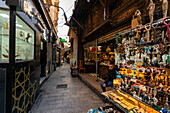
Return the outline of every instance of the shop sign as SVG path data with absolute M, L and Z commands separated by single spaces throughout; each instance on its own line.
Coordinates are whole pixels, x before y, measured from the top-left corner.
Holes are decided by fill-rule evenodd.
M 49 31 L 50 30 L 46 29 L 44 31 L 44 38 L 48 43 L 49 41 Z

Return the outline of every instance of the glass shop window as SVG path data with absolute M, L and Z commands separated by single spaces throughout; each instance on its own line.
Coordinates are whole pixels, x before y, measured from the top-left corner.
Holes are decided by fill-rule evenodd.
M 8 10 L 4 10 L 0 9 L 0 62 L 8 62 L 9 60 L 9 12 Z
M 29 60 L 33 60 L 34 58 L 34 30 L 31 28 L 22 20 L 17 16 L 16 19 L 16 42 L 15 57 L 16 61 Z

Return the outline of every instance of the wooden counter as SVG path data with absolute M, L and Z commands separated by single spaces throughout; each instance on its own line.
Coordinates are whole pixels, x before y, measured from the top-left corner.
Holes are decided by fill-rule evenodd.
M 107 76 L 109 69 L 108 65 L 99 65 L 99 74 L 100 78 L 101 78 L 105 80 L 107 77 Z
M 84 67 L 85 65 L 86 73 L 96 73 L 96 64 L 85 64 Z

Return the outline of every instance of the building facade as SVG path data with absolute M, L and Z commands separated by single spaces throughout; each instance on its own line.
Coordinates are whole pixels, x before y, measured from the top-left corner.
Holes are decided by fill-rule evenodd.
M 121 0 L 117 1 L 113 0 L 112 1 L 106 0 L 90 0 L 90 2 L 89 2 L 85 0 L 77 0 L 75 3 L 75 9 L 73 10 L 73 14 L 71 19 L 69 25 L 76 34 L 78 37 L 78 60 L 84 60 L 84 48 L 95 46 L 96 46 L 96 39 L 98 45 L 106 43 L 112 40 L 112 43 L 115 43 L 115 33 L 122 31 L 131 30 L 132 26 L 131 25 L 131 21 L 133 20 L 133 16 L 135 16 L 135 12 L 138 10 L 136 9 L 140 10 L 142 19 L 142 25 L 144 25 L 149 22 L 149 12 L 147 9 L 149 5 L 149 0 L 136 0 L 138 1 L 132 0 Z M 152 1 L 156 4 L 155 8 L 154 17 L 154 21 L 158 20 L 163 17 L 161 9 L 162 9 L 162 2 L 158 1 Z M 168 14 L 166 15 L 170 15 L 170 11 L 168 9 Z M 169 4 L 168 5 L 170 6 L 170 2 L 168 2 Z
M 70 44 L 71 44 L 70 55 L 70 65 L 73 66 L 78 66 L 78 37 L 77 37 L 75 32 L 70 28 L 69 29 L 68 33 Z
M 55 45 L 57 37 L 56 30 L 53 26 L 52 20 L 58 21 L 58 13 L 54 12 L 53 16 L 51 17 L 45 12 L 43 8 L 45 7 L 42 2 L 37 1 L 39 0 L 29 0 L 25 1 L 21 0 L 0 0 L 0 18 L 1 16 L 0 25 L 0 35 L 1 39 L 0 44 L 0 57 L 1 85 L 1 91 L 0 104 L 1 102 L 0 111 L 2 113 L 11 113 L 24 112 L 28 112 L 34 104 L 35 100 L 39 93 L 40 83 L 40 78 L 43 74 L 48 77 L 46 69 L 50 70 L 50 73 L 52 73 L 56 64 L 56 60 L 53 64 L 52 61 L 56 59 L 52 59 L 54 51 L 56 51 Z M 47 53 L 48 49 L 50 53 Z

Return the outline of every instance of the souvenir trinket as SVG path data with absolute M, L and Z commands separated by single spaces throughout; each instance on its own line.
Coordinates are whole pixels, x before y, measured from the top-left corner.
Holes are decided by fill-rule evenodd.
M 154 31 L 154 42 L 157 43 L 158 41 L 158 32 L 157 34 L 158 29 L 161 29 L 161 25 L 160 27 L 159 24 L 153 25 L 155 24 L 151 24 L 152 28 Z
M 119 33 L 115 33 L 116 44 L 118 44 L 118 39 L 121 38 Z
M 154 12 L 155 8 L 155 2 L 154 4 L 152 0 L 150 0 L 149 7 L 146 9 L 149 9 L 149 15 L 150 23 L 154 22 L 153 21 Z
M 140 34 L 141 32 L 141 26 L 137 29 L 135 38 L 138 39 L 136 38 L 140 38 L 139 32 Z
M 163 17 L 164 18 L 168 17 L 167 16 L 168 8 L 168 0 L 159 0 L 164 2 L 162 4 Z
M 147 43 L 150 43 L 151 41 L 150 41 L 150 30 L 151 30 L 151 25 L 150 24 L 147 24 L 144 26 L 145 30 L 144 31 L 147 32 Z M 149 27 L 148 26 L 149 26 Z M 147 28 L 148 27 L 148 28 Z
M 170 19 L 170 17 L 168 17 L 164 19 L 163 22 L 165 25 L 164 24 L 163 28 L 167 27 L 168 40 L 170 40 L 170 29 L 169 25 L 170 27 L 170 22 L 168 23 L 164 22 L 168 19 Z
M 138 10 L 135 12 L 135 16 L 137 16 L 137 20 L 140 26 L 142 25 L 142 21 L 141 14 L 140 10 Z
M 27 37 L 23 40 L 27 42 L 28 42 L 29 38 L 31 38 L 33 37 L 29 35 L 31 34 L 27 33 Z

